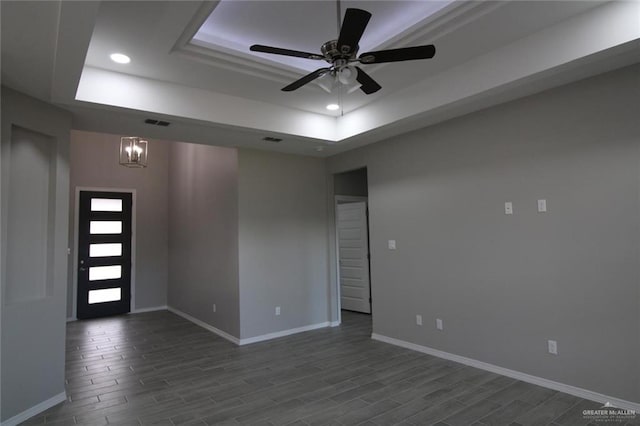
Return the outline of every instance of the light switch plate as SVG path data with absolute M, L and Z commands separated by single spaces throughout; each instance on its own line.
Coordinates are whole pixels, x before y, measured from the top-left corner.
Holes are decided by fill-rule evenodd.
M 443 330 L 443 320 L 438 318 L 437 320 L 436 318 L 436 328 L 439 330 Z
M 548 340 L 548 352 L 551 354 L 557 355 L 558 354 L 557 341 L 553 340 Z
M 391 250 L 396 250 L 396 240 L 388 240 L 388 248 Z
M 422 326 L 423 325 L 422 320 L 422 316 L 418 314 L 417 316 L 416 314 L 416 325 Z
M 538 200 L 537 201 L 537 206 L 538 212 L 547 212 L 547 203 L 546 199 L 540 199 Z
M 513 206 L 512 202 L 505 202 L 504 208 L 505 210 L 505 214 L 508 215 L 512 215 L 513 213 Z

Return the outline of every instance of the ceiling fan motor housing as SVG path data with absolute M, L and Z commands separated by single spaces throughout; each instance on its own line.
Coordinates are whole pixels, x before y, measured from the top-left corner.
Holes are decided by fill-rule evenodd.
M 357 46 L 348 53 L 342 53 L 338 47 L 338 40 L 332 40 L 325 43 L 321 46 L 321 51 L 326 61 L 337 66 L 345 65 L 350 61 L 355 59 L 359 48 L 359 46 Z M 340 60 L 345 61 L 340 64 L 335 62 Z

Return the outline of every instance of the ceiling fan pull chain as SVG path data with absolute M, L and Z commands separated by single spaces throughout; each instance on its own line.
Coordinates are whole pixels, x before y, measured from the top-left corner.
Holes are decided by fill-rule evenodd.
M 339 103 L 341 112 L 341 116 L 344 116 L 344 110 L 343 93 L 344 85 L 340 84 L 339 87 Z

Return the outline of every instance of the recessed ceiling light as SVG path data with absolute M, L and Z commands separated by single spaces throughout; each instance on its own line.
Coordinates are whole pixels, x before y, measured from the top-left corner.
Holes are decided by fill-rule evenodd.
M 130 62 L 130 58 L 126 55 L 121 53 L 114 53 L 110 55 L 110 59 L 115 62 L 121 64 L 126 64 Z
M 338 110 L 340 108 L 338 104 L 330 104 L 326 106 L 326 109 L 332 111 Z

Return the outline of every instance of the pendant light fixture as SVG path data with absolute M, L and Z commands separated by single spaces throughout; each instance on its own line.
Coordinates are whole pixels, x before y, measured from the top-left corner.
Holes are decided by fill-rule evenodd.
M 119 163 L 124 166 L 135 168 L 143 168 L 147 166 L 148 152 L 148 142 L 137 137 L 121 137 Z

